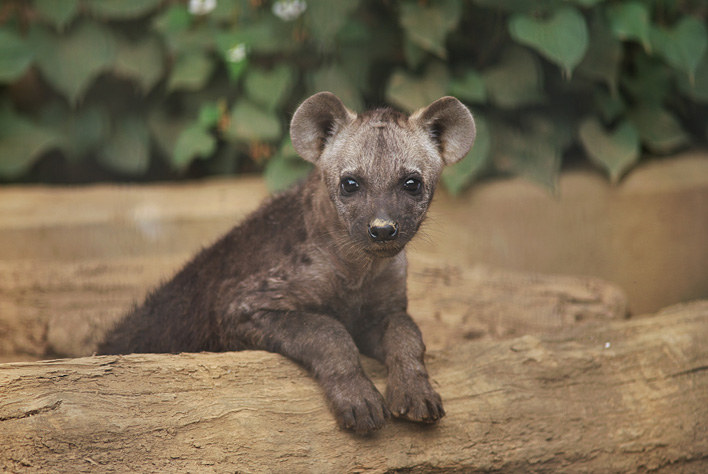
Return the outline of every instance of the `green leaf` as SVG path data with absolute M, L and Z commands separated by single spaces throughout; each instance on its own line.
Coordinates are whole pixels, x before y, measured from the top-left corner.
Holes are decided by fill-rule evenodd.
M 656 104 L 641 104 L 629 111 L 629 117 L 636 127 L 639 132 L 642 142 L 651 152 L 662 154 L 670 153 L 689 143 L 689 137 L 684 131 L 679 121 L 667 110 Z
M 567 6 L 555 11 L 547 20 L 541 20 L 531 16 L 519 14 L 514 15 L 510 18 L 508 23 L 510 34 L 517 42 L 532 47 L 548 59 L 561 67 L 566 75 L 570 77 L 574 68 L 578 65 L 587 51 L 589 40 L 588 29 L 584 17 L 573 7 Z
M 179 34 L 184 32 L 192 25 L 193 17 L 189 12 L 185 5 L 177 4 L 171 5 L 154 19 L 152 25 L 154 29 L 167 36 L 174 34 Z
M 151 133 L 158 150 L 166 157 L 168 161 L 171 161 L 175 151 L 176 140 L 184 129 L 191 124 L 184 117 L 169 112 L 163 108 L 154 108 L 148 116 L 148 121 L 149 129 Z
M 591 160 L 604 169 L 609 175 L 612 182 L 616 184 L 626 172 L 638 162 L 640 154 L 640 144 L 639 133 L 633 124 L 627 120 L 623 121 L 612 131 L 606 130 L 596 118 L 588 118 L 582 122 L 579 128 L 579 134 L 581 142 Z
M 445 169 L 442 175 L 442 180 L 447 190 L 453 195 L 457 195 L 477 177 L 479 173 L 487 167 L 489 161 L 491 148 L 491 136 L 487 120 L 480 114 L 475 114 L 476 136 L 475 142 L 469 153 L 459 162 Z
M 435 2 L 429 2 L 409 1 L 401 4 L 401 11 L 399 16 L 400 22 L 406 34 L 406 38 L 424 50 L 434 54 L 443 59 L 447 57 L 445 43 L 448 33 L 455 29 L 461 17 L 462 7 L 460 0 L 442 0 Z
M 336 65 L 319 69 L 314 74 L 312 79 L 313 87 L 312 93 L 323 91 L 329 91 L 337 95 L 343 102 L 348 107 L 354 110 L 362 110 L 363 106 L 363 102 L 360 94 L 355 84 L 342 68 Z
M 289 187 L 295 183 L 305 178 L 312 171 L 312 165 L 299 157 L 295 151 L 289 138 L 286 138 L 278 153 L 269 159 L 264 170 L 264 177 L 268 188 L 273 192 L 281 191 Z
M 247 69 L 249 63 L 247 59 L 236 62 L 228 62 L 226 64 L 229 77 L 232 83 L 236 83 L 241 76 Z
M 92 0 L 85 3 L 88 8 L 99 17 L 114 20 L 136 19 L 144 16 L 156 9 L 162 2 L 162 0 Z
M 209 14 L 209 17 L 215 19 L 220 22 L 232 23 L 240 14 L 241 6 L 245 3 L 241 0 L 218 0 L 215 7 Z
M 482 72 L 488 96 L 491 102 L 501 108 L 512 109 L 540 103 L 545 100 L 542 89 L 543 80 L 541 67 L 536 57 L 527 50 L 513 46 L 502 51 L 500 63 Z
M 280 51 L 282 47 L 282 39 L 277 32 L 286 31 L 286 28 L 278 29 L 278 25 L 271 21 L 260 21 L 254 23 L 242 26 L 239 30 L 233 31 L 227 31 L 216 36 L 218 44 L 220 42 L 225 51 L 240 43 L 244 43 L 256 53 L 269 54 L 275 53 Z M 294 43 L 292 37 L 289 42 Z
M 94 105 L 86 108 L 71 112 L 67 123 L 68 129 L 67 134 L 68 140 L 69 155 L 74 155 L 74 158 L 79 158 L 95 151 L 102 147 L 106 138 L 110 133 L 110 120 L 106 108 Z M 67 116 L 62 116 L 65 120 Z
M 585 56 L 577 69 L 585 76 L 603 81 L 615 95 L 618 91 L 618 72 L 623 53 L 621 42 L 611 33 L 609 26 L 602 15 L 597 14 L 593 18 L 590 29 L 590 38 L 589 47 Z
M 21 77 L 29 67 L 33 59 L 33 54 L 32 49 L 25 39 L 17 35 L 5 25 L 0 25 L 0 82 L 11 82 Z
M 417 69 L 422 65 L 428 54 L 425 50 L 412 41 L 406 36 L 403 41 L 403 50 L 406 61 L 406 63 L 409 68 L 414 70 Z
M 201 127 L 206 130 L 217 125 L 221 117 L 222 113 L 222 109 L 219 104 L 211 103 L 204 103 L 200 108 L 199 113 L 198 122 Z
M 100 145 L 102 146 L 108 129 L 108 120 L 103 107 L 91 106 L 84 108 L 72 109 L 62 100 L 55 99 L 46 104 L 41 110 L 37 124 L 46 129 L 54 130 L 61 139 L 57 146 L 69 163 L 75 162 L 92 152 Z
M 172 164 L 178 169 L 184 169 L 196 158 L 204 159 L 210 157 L 214 152 L 216 148 L 216 141 L 215 137 L 206 131 L 197 123 L 184 129 L 180 134 L 176 141 L 174 154 L 172 158 Z
M 693 78 L 697 68 L 708 47 L 708 33 L 703 22 L 694 17 L 685 16 L 671 29 L 656 27 L 651 28 L 651 42 L 655 51 L 671 66 L 688 74 L 689 78 Z
M 189 90 L 198 90 L 203 89 L 212 74 L 214 63 L 202 51 L 187 51 L 178 56 L 168 79 L 167 87 L 169 91 L 180 89 Z
M 523 177 L 544 187 L 553 193 L 557 192 L 559 174 L 561 163 L 561 152 L 554 124 L 544 117 L 535 115 L 526 120 L 526 126 L 519 127 L 502 122 L 495 122 L 492 128 L 494 149 L 493 158 L 497 169 L 504 172 L 509 172 Z
M 25 174 L 41 155 L 60 144 L 61 138 L 58 134 L 46 128 L 42 127 L 23 117 L 15 114 L 7 107 L 0 107 L 0 177 L 7 179 L 15 179 Z
M 570 1 L 583 7 L 589 8 L 594 6 L 604 1 L 605 0 L 570 0 Z
M 174 56 L 179 56 L 184 54 L 205 52 L 214 50 L 216 35 L 214 29 L 203 27 L 194 27 L 181 32 L 165 34 L 164 41 Z
M 77 14 L 79 5 L 79 0 L 34 0 L 33 3 L 34 7 L 41 17 L 49 21 L 61 31 Z
M 631 74 L 626 72 L 622 78 L 622 84 L 632 98 L 637 102 L 650 102 L 656 104 L 662 104 L 669 95 L 673 93 L 672 77 L 670 69 L 661 61 L 655 57 L 650 57 L 641 52 L 633 56 L 634 61 Z
M 475 4 L 491 10 L 497 10 L 516 13 L 521 13 L 542 11 L 548 11 L 556 8 L 565 2 L 565 0 L 536 0 L 532 1 L 526 0 L 474 0 Z
M 441 63 L 433 63 L 426 70 L 425 74 L 419 77 L 411 75 L 399 69 L 391 77 L 388 84 L 386 92 L 386 97 L 387 101 L 409 112 L 413 111 L 426 106 L 446 94 L 448 81 L 447 70 Z
M 326 0 L 311 0 L 307 2 L 307 9 L 305 13 L 305 18 L 311 34 L 326 47 L 332 46 L 335 36 L 346 22 L 350 14 L 356 9 L 359 4 L 359 0 L 340 0 L 336 1 Z
M 83 22 L 63 35 L 58 35 L 50 31 L 36 26 L 30 30 L 30 38 L 35 50 L 37 64 L 47 82 L 66 97 L 71 104 L 76 104 L 96 77 L 113 63 L 116 52 L 116 47 L 111 33 L 103 26 L 96 22 Z
M 679 89 L 687 96 L 697 101 L 708 103 L 708 54 L 706 54 L 696 69 L 693 82 L 688 79 L 685 75 L 681 75 L 678 78 Z
M 104 147 L 97 151 L 97 157 L 99 162 L 111 170 L 126 175 L 137 176 L 145 174 L 149 166 L 149 131 L 143 119 L 129 116 L 118 119 L 113 125 L 112 133 L 109 137 Z
M 237 82 L 246 70 L 249 63 L 248 58 L 248 46 L 244 43 L 236 43 L 231 46 L 222 50 L 222 56 L 227 68 L 229 78 L 232 83 L 237 83 Z
M 268 111 L 272 111 L 281 106 L 288 96 L 294 84 L 294 75 L 292 69 L 285 64 L 281 64 L 268 71 L 262 69 L 250 68 L 245 78 L 244 86 L 247 96 L 254 102 L 262 106 Z
M 340 30 L 337 36 L 338 43 L 342 45 L 358 45 L 365 44 L 371 40 L 374 25 L 367 20 L 366 21 L 353 15 L 347 21 Z
M 239 141 L 248 142 L 273 141 L 282 136 L 282 128 L 281 123 L 278 117 L 260 108 L 248 100 L 240 100 L 232 110 L 230 117 L 230 123 L 229 128 L 225 131 L 227 138 L 231 138 Z
M 340 58 L 341 62 L 336 62 L 334 70 L 337 74 L 323 74 L 326 78 L 322 83 L 329 84 L 340 74 L 335 71 L 341 71 L 341 74 L 347 79 L 340 89 L 351 90 L 351 94 L 347 93 L 352 107 L 358 110 L 363 110 L 361 94 L 368 94 L 372 93 L 372 88 L 371 76 L 373 67 L 377 62 L 372 55 L 366 53 L 370 46 L 365 46 L 361 48 L 356 47 L 346 48 L 346 52 Z M 380 81 L 385 86 L 385 80 L 381 79 L 376 81 L 377 85 Z M 323 69 L 323 71 L 329 71 L 329 69 Z
M 487 99 L 487 93 L 483 76 L 474 69 L 467 69 L 464 75 L 459 78 L 453 78 L 450 82 L 448 91 L 451 95 L 470 103 L 484 103 Z
M 160 34 L 167 48 L 175 57 L 180 56 L 188 52 L 199 52 L 212 49 L 218 36 L 223 33 L 222 30 L 204 27 L 203 19 L 197 18 L 190 14 L 186 6 L 181 4 L 174 4 L 155 17 L 152 23 L 152 29 Z
M 247 68 L 249 62 L 248 57 L 251 49 L 246 35 L 240 30 L 237 32 L 229 31 L 220 33 L 216 35 L 215 40 L 218 52 L 220 53 L 226 66 L 231 82 L 236 83 Z
M 611 29 L 616 37 L 621 40 L 625 41 L 634 39 L 640 42 L 646 51 L 651 51 L 650 32 L 650 14 L 647 5 L 638 1 L 631 1 L 627 2 L 617 2 L 607 7 L 607 16 L 609 20 Z
M 143 93 L 148 93 L 159 81 L 165 73 L 163 57 L 164 55 L 160 41 L 155 37 L 148 37 L 139 41 L 133 42 L 121 38 L 117 38 L 117 53 L 114 68 L 116 74 L 130 78 L 138 82 L 142 89 Z
M 239 28 L 212 32 L 213 39 L 222 54 L 226 57 L 228 51 L 240 44 L 244 44 L 248 51 L 260 54 L 271 54 L 296 51 L 302 46 L 292 39 L 292 28 L 275 18 L 267 17 L 255 22 L 250 22 L 239 26 Z
M 209 175 L 233 175 L 239 172 L 239 164 L 243 155 L 240 150 L 240 144 L 224 142 L 219 144 L 214 153 L 203 165 Z
M 595 108 L 600 114 L 605 123 L 609 123 L 614 121 L 626 112 L 626 107 L 622 98 L 619 94 L 610 94 L 601 88 L 597 88 L 594 92 L 594 100 Z
M 350 20 L 349 25 L 357 25 L 346 29 L 339 34 L 337 60 L 332 62 L 337 66 L 341 67 L 347 78 L 347 82 L 360 92 L 367 92 L 371 82 L 371 75 L 373 66 L 381 61 L 385 62 L 394 55 L 400 52 L 398 45 L 399 33 L 396 29 L 383 27 L 383 18 L 377 22 L 370 25 L 364 25 L 359 21 Z M 347 30 L 359 31 L 359 33 L 347 32 Z

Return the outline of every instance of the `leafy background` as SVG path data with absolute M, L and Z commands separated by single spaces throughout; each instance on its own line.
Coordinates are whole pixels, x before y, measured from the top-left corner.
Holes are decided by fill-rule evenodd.
M 592 164 L 616 183 L 641 159 L 670 154 L 688 146 L 705 146 L 708 135 L 708 2 L 701 0 L 248 0 L 4 0 L 0 5 L 0 182 L 80 182 L 114 180 L 155 180 L 262 171 L 271 188 L 280 189 L 309 171 L 307 165 L 297 158 L 287 135 L 289 118 L 299 102 L 316 91 L 331 90 L 355 110 L 387 104 L 409 112 L 447 94 L 456 95 L 472 109 L 478 125 L 478 140 L 470 155 L 443 175 L 446 187 L 456 194 L 481 176 L 518 174 L 554 191 L 561 167 Z

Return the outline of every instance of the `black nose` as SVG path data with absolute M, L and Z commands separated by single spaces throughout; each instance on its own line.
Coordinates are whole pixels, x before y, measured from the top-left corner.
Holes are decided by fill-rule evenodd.
M 371 239 L 376 242 L 390 241 L 396 239 L 398 235 L 398 224 L 392 221 L 380 219 L 374 219 L 369 225 L 368 232 Z

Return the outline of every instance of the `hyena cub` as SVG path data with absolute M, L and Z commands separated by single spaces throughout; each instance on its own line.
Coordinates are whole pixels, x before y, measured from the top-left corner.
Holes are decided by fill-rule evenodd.
M 408 116 L 389 109 L 375 110 L 358 115 L 346 108 L 336 96 L 325 91 L 308 98 L 295 112 L 290 129 L 293 146 L 302 157 L 316 165 L 315 171 L 301 185 L 272 198 L 208 249 L 204 249 L 173 278 L 150 294 L 142 305 L 134 308 L 107 336 L 98 353 L 265 350 L 283 354 L 307 368 L 322 387 L 340 426 L 365 434 L 382 427 L 390 415 L 420 422 L 434 423 L 445 414 L 440 397 L 430 385 L 423 358 L 425 350 L 420 331 L 407 312 L 405 247 L 422 223 L 443 167 L 461 159 L 472 146 L 476 131 L 470 111 L 455 98 L 445 97 Z M 385 399 L 361 369 L 359 352 L 381 361 L 388 371 Z

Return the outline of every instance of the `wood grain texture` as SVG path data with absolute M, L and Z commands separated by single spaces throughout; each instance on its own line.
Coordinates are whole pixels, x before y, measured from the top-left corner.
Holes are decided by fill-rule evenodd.
M 0 469 L 14 473 L 198 472 L 202 473 L 313 472 L 421 473 L 438 472 L 680 472 L 708 472 L 708 301 L 670 308 L 654 316 L 610 322 L 595 322 L 560 331 L 555 336 L 528 336 L 500 341 L 469 341 L 429 353 L 427 366 L 446 404 L 447 415 L 438 426 L 426 427 L 396 420 L 372 437 L 363 438 L 338 430 L 317 385 L 302 369 L 280 356 L 261 352 L 204 354 L 108 356 L 0 365 Z M 385 386 L 381 365 L 366 360 L 366 369 L 381 389 Z

